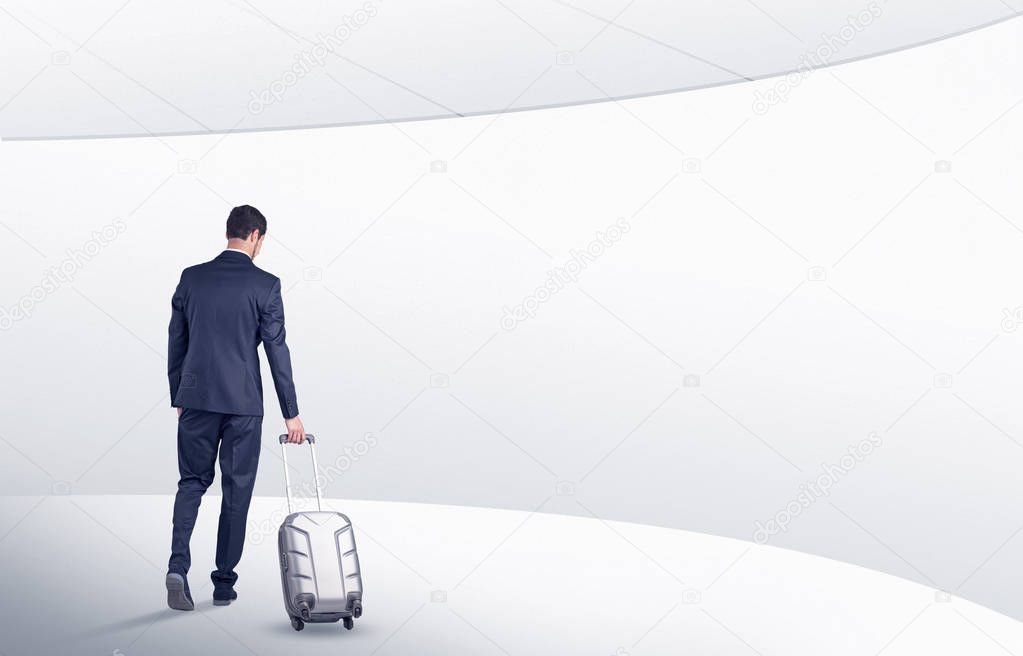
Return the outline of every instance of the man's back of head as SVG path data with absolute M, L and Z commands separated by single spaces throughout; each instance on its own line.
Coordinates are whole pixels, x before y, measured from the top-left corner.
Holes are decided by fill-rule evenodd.
M 226 223 L 227 248 L 246 252 L 253 259 L 259 254 L 267 231 L 267 221 L 263 214 L 257 209 L 249 205 L 243 205 L 232 208 Z

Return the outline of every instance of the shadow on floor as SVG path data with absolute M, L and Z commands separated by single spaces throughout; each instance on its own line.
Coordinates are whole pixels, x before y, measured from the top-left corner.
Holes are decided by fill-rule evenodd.
M 86 630 L 79 633 L 79 637 L 87 637 L 135 629 L 146 628 L 159 622 L 169 620 L 187 614 L 167 608 L 123 619 Z
M 345 639 L 353 640 L 361 637 L 374 636 L 379 633 L 372 624 L 361 625 L 357 619 L 355 628 L 350 631 L 344 629 L 341 622 L 333 623 L 318 623 L 306 624 L 304 629 L 300 632 L 294 631 L 286 617 L 282 617 L 280 621 L 266 625 L 266 632 L 278 636 L 290 636 L 307 640 L 328 640 L 341 641 Z

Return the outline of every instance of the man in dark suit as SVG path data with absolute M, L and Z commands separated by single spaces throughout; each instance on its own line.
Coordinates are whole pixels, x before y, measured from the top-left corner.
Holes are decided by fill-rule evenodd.
M 263 343 L 290 442 L 302 443 L 306 436 L 299 414 L 288 346 L 285 341 L 285 323 L 279 278 L 256 267 L 252 260 L 259 254 L 267 229 L 266 218 L 256 209 L 247 205 L 233 208 L 227 221 L 227 248 L 213 260 L 184 270 L 172 299 L 172 314 L 169 326 L 168 371 L 171 401 L 178 414 L 177 446 L 180 477 L 174 506 L 172 543 L 166 583 L 169 607 L 180 610 L 194 609 L 187 581 L 190 558 L 189 543 L 202 496 L 213 481 L 218 449 L 223 491 L 216 554 L 216 569 L 212 573 L 214 605 L 226 605 L 238 597 L 233 587 L 238 577 L 234 570 L 240 559 L 244 543 L 246 522 L 260 451 L 263 404 L 258 345 Z

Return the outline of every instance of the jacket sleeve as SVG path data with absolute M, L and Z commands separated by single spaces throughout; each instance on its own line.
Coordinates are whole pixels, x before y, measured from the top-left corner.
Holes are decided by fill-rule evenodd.
M 260 310 L 260 335 L 268 361 L 282 413 L 285 419 L 293 418 L 299 414 L 296 391 L 294 386 L 290 352 L 286 342 L 285 320 L 281 292 L 281 284 L 279 279 L 275 279 L 270 291 Z
M 170 391 L 171 406 L 175 405 L 175 399 L 181 379 L 181 371 L 188 347 L 188 328 L 186 316 L 184 310 L 184 273 L 182 276 L 172 297 L 171 303 L 172 309 L 168 332 L 168 376 Z

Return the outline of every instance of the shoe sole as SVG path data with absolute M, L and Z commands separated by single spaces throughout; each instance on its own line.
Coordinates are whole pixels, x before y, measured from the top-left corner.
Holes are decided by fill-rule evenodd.
M 213 601 L 213 605 L 216 606 L 227 606 L 231 604 L 233 600 L 227 599 L 229 600 L 222 600 L 214 599 Z
M 190 611 L 194 610 L 194 604 L 185 593 L 185 584 L 183 576 L 171 573 L 167 575 L 166 579 L 167 597 L 167 603 L 170 608 L 175 610 Z

